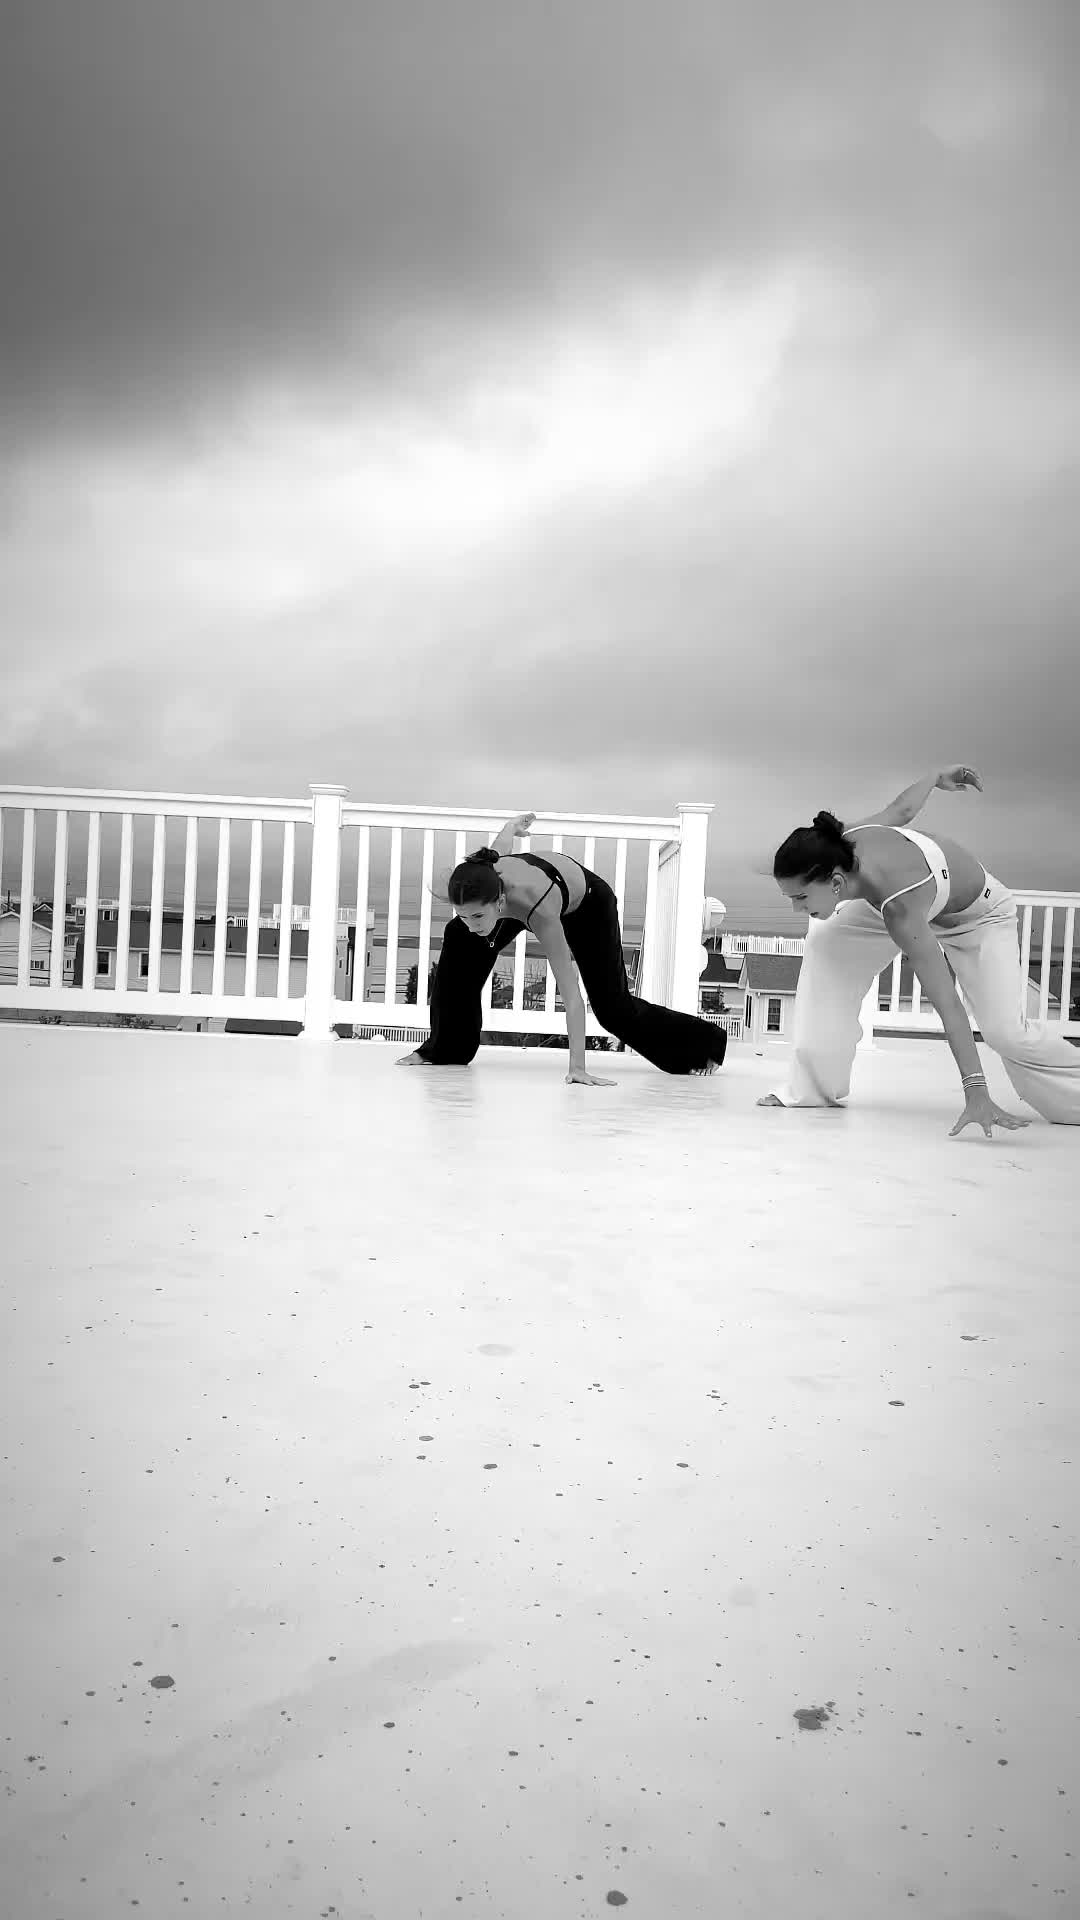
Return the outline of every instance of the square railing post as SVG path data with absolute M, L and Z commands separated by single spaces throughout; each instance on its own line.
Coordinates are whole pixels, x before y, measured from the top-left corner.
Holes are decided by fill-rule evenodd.
M 349 789 L 340 785 L 311 785 L 313 837 L 312 841 L 309 926 L 304 1018 L 302 1037 L 311 1041 L 328 1041 L 332 1036 L 332 1015 L 334 999 L 342 816 L 342 800 Z
M 709 819 L 714 806 L 706 803 L 680 803 L 677 808 L 680 818 L 680 847 L 675 908 L 674 946 L 671 986 L 671 1007 L 693 1015 L 698 1009 Z

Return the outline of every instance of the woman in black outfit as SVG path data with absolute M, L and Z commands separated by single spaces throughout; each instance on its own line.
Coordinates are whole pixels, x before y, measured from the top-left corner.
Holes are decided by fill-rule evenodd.
M 633 997 L 627 980 L 616 896 L 604 880 L 566 855 L 512 854 L 514 839 L 528 832 L 536 816 L 528 813 L 508 823 L 491 848 L 480 849 L 452 871 L 447 892 L 456 914 L 446 927 L 431 1000 L 431 1034 L 423 1045 L 397 1063 L 407 1066 L 469 1064 L 479 1048 L 482 1026 L 481 992 L 500 952 L 527 929 L 533 931 L 551 965 L 565 1008 L 570 1054 L 569 1084 L 612 1085 L 586 1071 L 586 1016 L 575 961 L 597 1021 L 613 1035 L 662 1070 L 674 1074 L 709 1074 L 724 1061 L 728 1035 L 719 1025 Z

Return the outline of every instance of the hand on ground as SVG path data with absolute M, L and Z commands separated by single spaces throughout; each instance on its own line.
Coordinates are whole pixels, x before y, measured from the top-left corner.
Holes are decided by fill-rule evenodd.
M 592 1086 L 614 1086 L 618 1082 L 592 1075 L 585 1069 L 573 1069 L 565 1075 L 567 1084 L 576 1084 Z
M 1019 1130 L 1031 1124 L 1028 1118 L 1009 1114 L 996 1105 L 986 1089 L 976 1089 L 968 1097 L 964 1111 L 960 1119 L 950 1131 L 950 1138 L 955 1137 L 970 1124 L 981 1124 L 987 1138 L 992 1138 L 992 1127 L 996 1125 L 1008 1130 Z

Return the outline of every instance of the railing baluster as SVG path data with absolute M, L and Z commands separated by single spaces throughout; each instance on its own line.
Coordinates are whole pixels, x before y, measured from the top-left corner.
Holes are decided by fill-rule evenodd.
M 212 980 L 212 996 L 219 997 L 225 993 L 231 847 L 231 823 L 228 816 L 223 816 L 219 822 L 217 883 L 216 894 Z
M 370 864 L 370 826 L 360 825 L 358 829 L 356 932 L 352 997 L 354 1005 L 361 1003 L 364 997 L 366 966 L 366 945 Z
M 655 998 L 654 986 L 657 960 L 658 941 L 657 910 L 657 887 L 659 867 L 659 843 L 654 838 L 648 842 L 647 880 L 644 915 L 640 997 L 649 1001 Z
M 1075 907 L 1071 904 L 1066 910 L 1060 1001 L 1060 1018 L 1062 1022 L 1070 1020 L 1072 999 L 1072 969 L 1074 946 L 1074 931 Z
M 64 985 L 64 958 L 66 926 L 67 864 L 68 836 L 68 815 L 66 810 L 58 810 L 56 817 L 51 944 L 49 982 L 50 988 Z
M 554 973 L 549 962 L 545 961 L 545 1015 L 554 1016 L 557 994 L 557 985 Z M 555 833 L 552 837 L 552 852 L 561 852 L 563 848 L 563 836 Z M 582 983 L 582 991 L 584 996 L 584 989 Z
M 402 861 L 402 830 L 399 825 L 391 828 L 389 886 L 384 1004 L 389 1007 L 396 1003 L 396 983 L 400 911 L 401 867 Z
M 1043 925 L 1040 964 L 1039 1019 L 1042 1023 L 1047 1020 L 1049 1001 L 1054 908 L 1048 905 L 1043 907 Z
M 900 1010 L 902 979 L 902 957 L 898 952 L 892 964 L 890 975 L 890 1005 L 889 1010 L 891 1014 L 898 1014 Z
M 288 999 L 291 963 L 292 917 L 295 858 L 295 822 L 287 821 L 284 828 L 282 863 L 281 908 L 279 927 L 279 945 L 277 983 L 277 995 L 279 999 Z
M 160 991 L 161 962 L 163 929 L 164 867 L 166 816 L 157 814 L 154 821 L 147 991 L 154 994 Z
M 482 1022 L 485 1027 L 492 1009 L 494 977 L 494 968 L 484 984 L 481 994 L 481 1002 Z M 497 836 L 497 829 L 488 835 L 487 843 L 489 846 Z
M 418 1014 L 428 1009 L 428 981 L 430 965 L 433 871 L 434 857 L 434 830 L 425 828 L 423 839 L 419 938 L 417 968 L 417 984 L 416 1003 Z
M 524 938 L 518 938 L 514 944 L 512 1003 L 513 1010 L 520 1013 L 524 1006 L 525 965 L 526 961 L 527 936 Z
M 34 894 L 36 836 L 36 814 L 33 808 L 24 808 L 17 971 L 17 987 L 24 990 L 30 985 Z
M 244 997 L 251 998 L 257 994 L 257 973 L 259 949 L 259 925 L 261 902 L 261 877 L 263 824 L 261 819 L 252 819 L 251 826 L 249 876 L 247 941 L 245 955 Z
M 89 815 L 83 961 L 81 986 L 85 989 L 97 990 L 97 940 L 100 892 L 100 851 L 101 815 L 98 810 Z
M 625 838 L 618 838 L 616 845 L 616 854 L 614 886 L 620 926 L 624 926 L 624 914 L 626 879 L 627 849 L 628 843 Z
M 914 974 L 912 985 L 912 1015 L 918 1015 L 920 1011 L 922 995 L 921 983 L 917 974 Z
M 190 994 L 192 989 L 198 848 L 198 817 L 191 813 L 187 819 L 185 849 L 185 870 L 179 990 L 181 994 Z
M 121 822 L 120 887 L 115 991 L 125 993 L 129 986 L 129 972 L 133 871 L 133 814 L 124 812 Z
M 1020 958 L 1021 970 L 1020 993 L 1020 1009 L 1022 1016 L 1026 1017 L 1028 1006 L 1028 996 L 1033 908 L 1030 903 L 1025 903 L 1021 910 L 1021 937 Z

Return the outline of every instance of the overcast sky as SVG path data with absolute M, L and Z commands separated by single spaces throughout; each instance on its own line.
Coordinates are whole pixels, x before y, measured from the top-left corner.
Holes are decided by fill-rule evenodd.
M 0 296 L 0 781 L 287 796 L 335 780 L 361 800 L 665 813 L 680 800 L 714 800 L 709 885 L 733 902 L 774 897 L 748 870 L 823 804 L 853 819 L 935 764 L 967 759 L 984 773 L 985 799 L 935 797 L 926 822 L 959 835 L 1012 884 L 1080 887 L 1077 620 L 1080 597 L 1080 257 L 1075 242 L 1079 38 L 1071 2 L 923 5 L 628 0 L 1 0 Z

